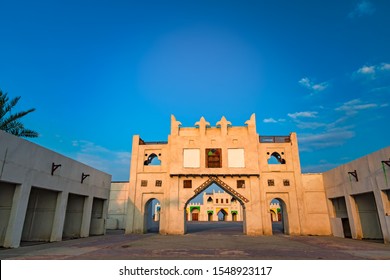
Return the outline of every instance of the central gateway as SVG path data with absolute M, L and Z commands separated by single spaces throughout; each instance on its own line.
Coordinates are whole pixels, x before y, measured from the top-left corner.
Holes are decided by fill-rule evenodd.
M 159 233 L 164 234 L 186 234 L 186 207 L 189 201 L 212 184 L 216 184 L 236 199 L 242 205 L 243 229 L 247 235 L 272 235 L 272 225 L 270 205 L 273 199 L 278 199 L 282 207 L 284 233 L 298 235 L 330 235 L 331 232 L 322 177 L 318 174 L 301 174 L 298 147 L 296 134 L 292 133 L 288 136 L 259 136 L 256 131 L 255 114 L 246 122 L 244 126 L 233 126 L 223 117 L 213 128 L 203 117 L 192 127 L 181 127 L 181 123 L 171 116 L 171 131 L 167 142 L 145 142 L 137 134 L 133 138 L 126 226 L 126 233 L 146 233 L 148 226 L 147 216 L 151 208 L 151 201 L 157 199 L 161 206 L 159 214 Z

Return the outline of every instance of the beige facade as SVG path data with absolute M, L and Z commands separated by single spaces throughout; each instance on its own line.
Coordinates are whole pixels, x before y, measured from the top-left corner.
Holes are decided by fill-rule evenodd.
M 60 241 L 64 238 L 86 237 L 92 235 L 104 234 L 108 200 L 110 188 L 111 175 L 109 175 L 32 143 L 4 132 L 0 130 L 0 246 L 7 247 L 19 247 L 21 241 Z
M 192 127 L 182 127 L 179 121 L 171 115 L 171 131 L 167 142 L 145 142 L 137 134 L 133 138 L 132 155 L 128 196 L 129 201 L 126 218 L 126 233 L 143 233 L 147 231 L 147 214 L 152 199 L 157 199 L 161 205 L 159 232 L 163 234 L 186 234 L 186 211 L 189 201 L 211 185 L 216 184 L 238 201 L 242 207 L 243 229 L 247 235 L 272 235 L 272 226 L 270 204 L 276 197 L 280 202 L 285 233 L 295 235 L 331 235 L 331 229 L 325 193 L 321 174 L 301 174 L 297 138 L 295 133 L 285 136 L 259 136 L 256 131 L 255 115 L 253 114 L 244 126 L 233 126 L 223 117 L 213 128 L 203 117 Z M 158 165 L 152 164 L 157 159 Z
M 383 239 L 385 243 L 390 243 L 390 146 L 324 173 L 323 174 L 323 179 L 327 197 L 329 212 L 333 235 L 343 237 L 351 237 L 355 239 Z

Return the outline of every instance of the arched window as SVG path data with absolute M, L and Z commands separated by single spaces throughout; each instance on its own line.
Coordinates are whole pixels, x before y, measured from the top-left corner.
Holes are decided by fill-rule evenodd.
M 275 152 L 273 152 L 268 160 L 268 164 L 284 164 L 286 163 L 285 159 L 283 159 L 279 153 Z
M 155 153 L 152 153 L 152 154 L 148 156 L 148 159 L 144 161 L 144 165 L 161 165 L 161 162 L 158 157 Z

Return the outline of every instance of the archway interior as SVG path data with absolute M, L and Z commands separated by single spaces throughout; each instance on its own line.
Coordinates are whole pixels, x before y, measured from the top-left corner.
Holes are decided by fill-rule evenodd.
M 145 220 L 144 219 L 145 225 L 146 233 L 158 233 L 159 231 L 161 205 L 158 199 L 151 199 L 146 203 L 145 208 L 145 212 L 144 216 Z
M 270 206 L 270 217 L 272 225 L 272 233 L 275 234 L 288 234 L 288 226 L 287 213 L 286 206 L 283 200 L 279 198 L 276 198 L 271 201 Z
M 218 221 L 228 221 L 228 213 L 223 209 L 222 209 L 217 213 L 218 219 Z
M 242 202 L 227 191 L 215 183 L 213 183 L 201 192 L 189 200 L 185 206 L 185 223 L 186 233 L 193 233 L 203 231 L 222 232 L 226 233 L 230 231 L 235 232 L 234 234 L 239 234 L 243 232 L 243 225 L 245 214 L 245 208 Z

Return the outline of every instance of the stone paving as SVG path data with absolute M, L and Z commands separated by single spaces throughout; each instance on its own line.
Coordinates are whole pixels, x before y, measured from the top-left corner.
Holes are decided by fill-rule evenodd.
M 96 259 L 107 260 L 113 260 L 136 259 L 141 260 L 164 259 L 259 259 L 282 260 L 296 259 L 300 260 L 313 259 L 343 260 L 366 259 L 381 259 L 390 260 L 390 245 L 377 242 L 347 239 L 327 236 L 291 236 L 276 232 L 273 236 L 247 236 L 242 234 L 242 224 L 229 222 L 219 223 L 209 223 L 188 223 L 188 234 L 179 236 L 151 233 L 140 235 L 125 235 L 123 231 L 109 231 L 103 236 L 96 236 L 53 243 L 31 244 L 25 243 L 20 248 L 12 249 L 0 249 L 0 259 L 41 259 L 46 260 L 59 259 L 92 260 Z

